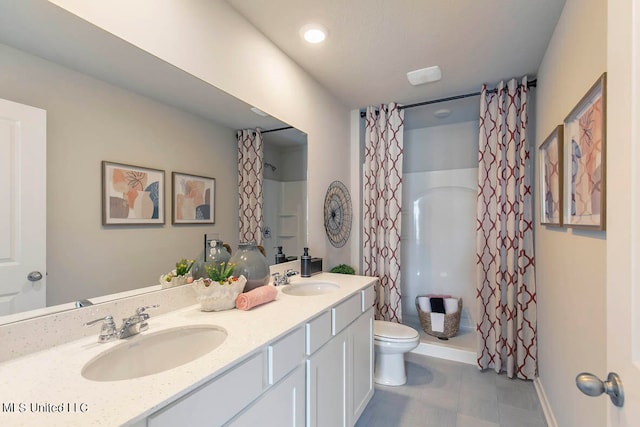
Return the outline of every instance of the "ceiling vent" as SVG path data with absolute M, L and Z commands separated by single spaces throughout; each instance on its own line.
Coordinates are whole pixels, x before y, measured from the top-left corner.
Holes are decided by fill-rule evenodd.
M 407 77 L 408 81 L 414 86 L 420 85 L 433 82 L 438 81 L 442 78 L 441 70 L 439 66 L 433 66 L 408 72 Z

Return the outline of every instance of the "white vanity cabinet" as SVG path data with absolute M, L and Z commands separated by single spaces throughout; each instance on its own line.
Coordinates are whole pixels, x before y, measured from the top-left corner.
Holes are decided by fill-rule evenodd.
M 258 349 L 249 357 L 175 402 L 149 416 L 146 421 L 148 427 L 173 427 L 177 425 L 208 426 L 326 427 L 353 426 L 373 395 L 373 286 L 356 292 L 275 340 Z
M 324 427 L 353 426 L 373 395 L 373 286 L 359 292 L 307 323 L 307 351 L 309 355 L 307 361 L 307 427 Z M 328 339 L 316 350 L 321 340 L 317 339 L 316 334 Z M 330 318 L 331 334 L 319 326 L 328 327 Z
M 224 425 L 243 426 L 255 426 L 254 420 L 261 420 L 260 425 L 279 427 L 284 426 L 300 427 L 304 425 L 305 404 L 304 399 L 304 373 L 303 369 L 305 336 L 303 327 L 298 327 L 283 337 L 271 343 L 247 359 L 176 402 L 148 417 L 147 422 L 148 427 L 174 427 L 179 425 L 198 426 L 220 426 Z

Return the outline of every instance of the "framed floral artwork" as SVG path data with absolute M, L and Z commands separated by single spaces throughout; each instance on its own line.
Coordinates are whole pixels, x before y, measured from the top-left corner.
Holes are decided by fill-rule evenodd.
M 103 161 L 102 166 L 102 225 L 111 225 L 164 224 L 165 220 L 164 215 L 164 171 L 150 168 Z
M 172 197 L 173 201 L 172 218 L 172 224 L 215 224 L 215 179 L 213 178 L 176 172 L 172 172 Z
M 567 226 L 597 230 L 605 230 L 606 196 L 605 152 L 606 144 L 606 72 L 595 83 L 569 114 L 564 121 L 564 222 Z
M 539 160 L 540 196 L 539 200 L 540 208 L 540 223 L 543 225 L 556 226 L 563 226 L 562 210 L 563 182 L 563 125 L 559 125 L 545 140 L 539 147 Z

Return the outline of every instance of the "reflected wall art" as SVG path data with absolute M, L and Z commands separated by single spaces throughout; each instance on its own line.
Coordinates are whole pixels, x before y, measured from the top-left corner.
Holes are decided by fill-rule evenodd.
M 164 224 L 164 171 L 142 167 L 102 161 L 102 221 L 103 225 Z
M 172 172 L 172 197 L 173 201 L 172 218 L 172 224 L 211 224 L 215 223 L 215 178 L 187 174 L 176 172 Z

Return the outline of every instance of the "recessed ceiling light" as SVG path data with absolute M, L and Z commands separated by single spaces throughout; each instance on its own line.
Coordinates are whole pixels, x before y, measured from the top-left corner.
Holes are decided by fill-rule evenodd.
M 411 84 L 415 86 L 440 80 L 442 77 L 441 69 L 437 66 L 429 67 L 408 72 L 407 74 L 407 78 Z
M 317 24 L 307 24 L 301 28 L 300 33 L 307 42 L 315 44 L 324 41 L 328 33 L 327 29 L 321 25 Z

